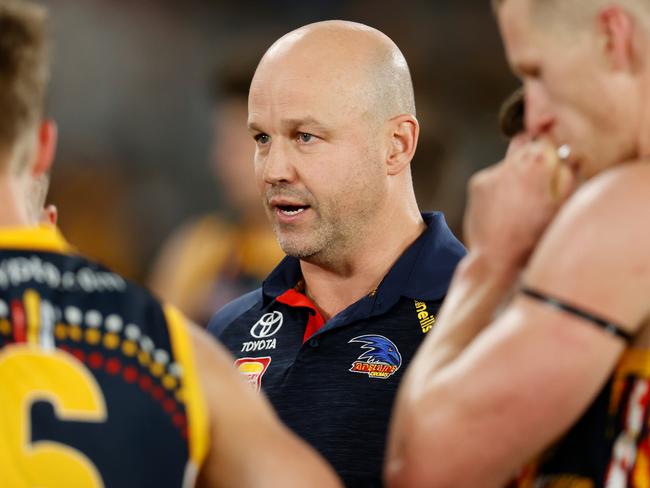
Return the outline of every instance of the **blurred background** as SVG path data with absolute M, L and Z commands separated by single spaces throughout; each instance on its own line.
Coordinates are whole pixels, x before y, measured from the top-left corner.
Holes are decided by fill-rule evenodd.
M 256 62 L 275 39 L 292 29 L 314 21 L 337 18 L 361 22 L 382 30 L 399 45 L 411 67 L 422 134 L 414 163 L 415 186 L 421 209 L 443 210 L 452 228 L 460 238 L 466 179 L 477 169 L 500 160 L 506 143 L 498 133 L 497 114 L 500 103 L 517 85 L 509 73 L 488 0 L 358 0 L 260 1 L 213 0 L 43 0 L 50 11 L 53 41 L 53 74 L 47 111 L 58 121 L 60 142 L 49 201 L 59 206 L 59 223 L 67 238 L 82 251 L 140 283 L 151 285 L 160 295 L 175 302 L 200 322 L 221 304 L 257 283 L 281 256 L 267 230 L 256 195 L 246 188 L 252 174 L 253 141 L 246 132 L 245 93 Z

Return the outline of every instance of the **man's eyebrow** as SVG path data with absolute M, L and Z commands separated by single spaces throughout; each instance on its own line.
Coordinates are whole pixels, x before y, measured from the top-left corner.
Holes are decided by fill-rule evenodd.
M 307 126 L 312 127 L 320 131 L 327 132 L 328 130 L 325 124 L 315 118 L 310 116 L 305 116 L 307 117 L 285 119 L 281 121 L 283 128 L 290 130 L 294 130 L 298 128 Z
M 322 132 L 330 132 L 327 126 L 315 118 L 310 116 L 304 117 L 282 119 L 281 124 L 284 130 L 289 131 L 293 131 L 299 128 L 304 127 L 314 128 L 316 130 Z M 251 132 L 258 132 L 262 133 L 265 132 L 258 124 L 256 121 L 253 120 L 248 122 L 248 130 Z
M 264 132 L 257 124 L 255 121 L 249 121 L 247 125 L 249 132 Z
M 520 78 L 525 77 L 530 77 L 535 78 L 539 77 L 540 71 L 539 66 L 527 60 L 522 59 L 514 62 L 511 66 L 513 72 L 516 76 Z

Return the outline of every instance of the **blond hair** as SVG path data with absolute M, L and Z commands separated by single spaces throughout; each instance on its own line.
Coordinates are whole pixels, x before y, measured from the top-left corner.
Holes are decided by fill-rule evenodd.
M 0 0 L 0 154 L 13 154 L 16 146 L 26 134 L 32 132 L 42 118 L 46 86 L 49 76 L 48 57 L 48 48 L 45 35 L 46 13 L 45 9 L 21 0 Z M 15 156 L 2 159 L 16 160 Z
M 650 1 L 646 0 L 529 0 L 531 7 L 531 15 L 539 22 L 544 23 L 563 24 L 572 28 L 576 28 L 576 22 L 585 25 L 591 25 L 592 17 L 599 11 L 609 6 L 617 6 L 628 12 L 647 29 L 650 25 Z M 492 7 L 495 12 L 509 0 L 491 0 Z

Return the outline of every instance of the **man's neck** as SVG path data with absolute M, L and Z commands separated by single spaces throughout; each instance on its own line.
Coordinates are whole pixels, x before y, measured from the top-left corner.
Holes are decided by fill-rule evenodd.
M 629 129 L 638 133 L 637 148 L 636 146 L 637 154 L 629 156 L 634 159 L 650 159 L 650 73 L 647 66 L 640 84 L 640 92 L 635 92 L 626 96 L 626 99 L 633 99 L 636 103 L 636 108 L 640 110 L 640 114 L 637 118 L 637 126 Z M 634 113 L 627 110 L 625 113 Z
M 377 226 L 372 233 L 366 234 L 353 249 L 347 249 L 342 258 L 339 254 L 337 262 L 319 263 L 300 261 L 301 269 L 305 283 L 305 292 L 315 304 L 323 316 L 327 320 L 376 289 L 397 260 L 403 253 L 422 233 L 427 228 L 418 212 L 406 218 L 392 221 L 389 228 Z
M 19 227 L 28 226 L 33 224 L 29 218 L 27 210 L 17 203 L 25 200 L 21 192 L 20 187 L 13 179 L 6 177 L 0 177 L 0 227 Z

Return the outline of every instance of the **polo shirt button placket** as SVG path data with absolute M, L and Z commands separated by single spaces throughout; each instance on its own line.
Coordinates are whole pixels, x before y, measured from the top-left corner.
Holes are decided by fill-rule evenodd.
M 310 338 L 308 342 L 311 347 L 314 348 L 318 347 L 319 345 L 319 340 L 316 338 Z

